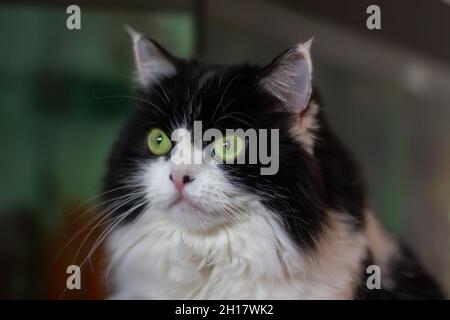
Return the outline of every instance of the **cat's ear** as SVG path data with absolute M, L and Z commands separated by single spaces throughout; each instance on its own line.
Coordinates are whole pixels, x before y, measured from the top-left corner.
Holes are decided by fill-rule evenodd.
M 176 59 L 172 56 L 156 42 L 145 35 L 138 32 L 128 26 L 124 26 L 132 39 L 135 59 L 137 79 L 140 85 L 145 88 L 150 87 L 162 78 L 175 75 L 177 71 L 176 66 Z
M 310 49 L 313 38 L 305 43 L 301 43 L 289 49 L 276 58 L 263 70 L 259 84 L 262 88 L 280 100 L 290 113 L 300 113 L 304 111 L 308 105 L 311 96 L 312 88 L 312 65 L 310 53 Z

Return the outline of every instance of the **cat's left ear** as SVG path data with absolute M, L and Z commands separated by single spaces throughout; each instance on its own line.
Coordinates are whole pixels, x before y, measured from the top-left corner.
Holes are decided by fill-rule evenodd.
M 308 105 L 311 96 L 312 88 L 312 65 L 310 53 L 310 49 L 313 38 L 305 43 L 301 43 L 289 49 L 276 58 L 262 71 L 262 76 L 258 85 L 278 99 L 290 112 L 298 114 L 304 111 Z
M 136 67 L 137 79 L 140 85 L 144 88 L 148 88 L 165 77 L 169 77 L 175 75 L 177 71 L 176 66 L 176 59 L 172 56 L 155 41 L 127 26 L 125 26 L 132 39 Z

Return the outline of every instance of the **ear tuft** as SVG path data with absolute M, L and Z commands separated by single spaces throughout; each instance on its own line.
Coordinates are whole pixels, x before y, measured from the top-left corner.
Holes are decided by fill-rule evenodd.
M 313 70 L 310 52 L 313 39 L 297 45 L 286 51 L 272 61 L 272 63 L 263 70 L 263 74 L 259 84 L 265 90 L 282 102 L 289 112 L 296 113 L 301 113 L 308 105 L 311 96 L 312 88 L 312 70 Z
M 145 88 L 151 87 L 154 84 L 163 78 L 172 76 L 176 74 L 175 59 L 157 43 L 143 34 L 136 31 L 131 27 L 125 24 L 125 28 L 132 40 L 135 59 L 137 78 L 140 85 Z

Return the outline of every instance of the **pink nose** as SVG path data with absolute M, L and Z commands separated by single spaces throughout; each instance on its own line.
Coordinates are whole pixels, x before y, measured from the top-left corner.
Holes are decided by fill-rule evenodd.
M 176 188 L 180 191 L 185 187 L 185 185 L 193 181 L 194 179 L 189 175 L 182 172 L 172 171 L 172 172 L 169 176 L 170 180 L 175 184 Z

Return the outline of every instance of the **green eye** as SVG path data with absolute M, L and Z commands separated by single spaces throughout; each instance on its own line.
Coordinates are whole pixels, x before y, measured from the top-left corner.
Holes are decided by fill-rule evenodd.
M 213 145 L 213 151 L 216 156 L 221 160 L 225 161 L 225 162 L 233 160 L 240 155 L 240 154 L 244 149 L 245 145 L 244 141 L 241 137 L 234 135 L 230 136 L 226 136 L 222 139 L 216 140 Z
M 152 154 L 159 156 L 167 154 L 172 148 L 172 144 L 170 140 L 166 134 L 160 129 L 156 128 L 155 128 L 150 131 L 148 135 L 147 140 L 148 147 Z

